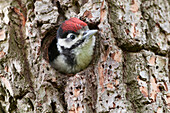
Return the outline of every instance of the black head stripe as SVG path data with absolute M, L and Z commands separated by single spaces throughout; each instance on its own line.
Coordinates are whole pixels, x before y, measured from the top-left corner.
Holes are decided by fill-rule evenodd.
M 78 41 L 73 45 L 69 48 L 65 48 L 64 46 L 61 46 L 61 49 L 64 51 L 72 51 L 70 50 L 74 49 L 80 45 L 85 41 L 85 38 L 83 38 L 83 39 Z
M 75 48 L 80 45 L 85 41 L 85 38 L 83 38 L 83 39 L 78 41 L 73 45 L 71 46 L 70 50 Z
M 61 48 L 63 49 L 63 53 L 62 53 L 66 58 L 66 62 L 70 65 L 72 66 L 76 64 L 75 55 L 76 54 L 73 54 L 69 49 Z
M 71 65 L 75 65 L 76 63 L 75 56 L 74 52 L 73 54 L 71 50 L 74 49 L 85 41 L 85 37 L 84 39 L 77 41 L 73 46 L 72 44 L 71 48 L 64 48 L 62 45 L 61 48 L 63 51 L 63 53 L 62 54 L 66 56 L 66 62 Z

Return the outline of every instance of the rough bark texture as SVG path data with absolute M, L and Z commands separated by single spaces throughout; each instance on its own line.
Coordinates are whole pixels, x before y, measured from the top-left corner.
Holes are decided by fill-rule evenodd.
M 169 70 L 170 46 L 170 9 L 168 0 L 1 0 L 0 3 L 0 113 L 28 113 L 63 113 L 67 112 L 72 113 L 170 113 L 170 75 Z M 86 69 L 74 75 L 64 75 L 59 73 L 51 67 L 48 61 L 48 48 L 52 41 L 55 37 L 58 26 L 65 20 L 71 17 L 77 17 L 84 21 L 89 25 L 90 29 L 98 29 L 95 58 L 91 65 Z

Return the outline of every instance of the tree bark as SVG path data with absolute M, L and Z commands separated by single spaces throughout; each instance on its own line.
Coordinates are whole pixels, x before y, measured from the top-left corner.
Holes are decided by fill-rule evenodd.
M 170 74 L 169 70 L 170 46 L 170 9 L 168 0 L 131 0 L 127 1 L 121 0 L 1 0 L 0 3 L 0 113 L 67 113 L 154 113 L 170 113 Z M 56 35 L 56 32 L 60 24 L 65 20 L 72 17 L 77 17 L 87 23 L 90 29 L 98 29 L 97 39 L 96 43 L 94 59 L 88 68 L 74 75 L 61 74 L 50 66 L 48 59 L 48 49 Z

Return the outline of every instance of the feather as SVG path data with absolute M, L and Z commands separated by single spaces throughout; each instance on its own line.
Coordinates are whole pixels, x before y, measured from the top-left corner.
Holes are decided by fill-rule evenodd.
M 87 26 L 87 24 L 86 23 L 82 21 L 77 18 L 73 18 L 75 17 L 71 18 L 70 19 L 65 21 L 61 26 L 61 27 L 63 31 L 64 32 L 68 31 L 72 31 L 76 32 L 82 28 L 83 27 Z

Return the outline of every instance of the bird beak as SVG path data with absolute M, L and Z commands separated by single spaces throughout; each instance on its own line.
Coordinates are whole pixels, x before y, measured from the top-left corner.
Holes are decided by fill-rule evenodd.
M 97 30 L 87 30 L 89 31 L 85 31 L 83 34 L 83 38 L 88 38 L 89 37 L 90 38 L 91 37 L 99 31 Z

